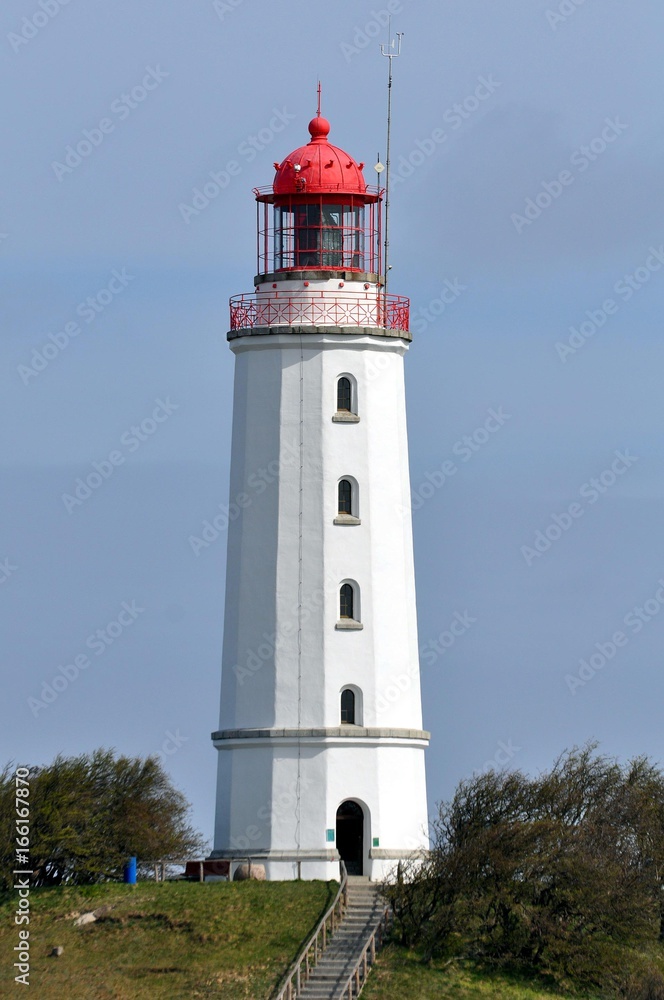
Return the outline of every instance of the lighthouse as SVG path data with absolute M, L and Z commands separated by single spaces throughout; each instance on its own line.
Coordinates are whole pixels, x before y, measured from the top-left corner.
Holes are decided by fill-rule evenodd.
M 424 756 L 429 737 L 422 727 L 403 362 L 411 342 L 408 298 L 386 293 L 382 264 L 382 190 L 365 183 L 363 164 L 329 141 L 330 123 L 320 115 L 308 124 L 310 140 L 276 163 L 273 184 L 254 190 L 257 207 L 257 266 L 253 292 L 231 298 L 228 340 L 235 362 L 226 590 L 219 729 L 211 735 L 219 757 L 213 858 L 264 865 L 267 879 L 333 879 L 343 859 L 349 873 L 380 881 L 402 860 L 416 858 L 429 846 Z

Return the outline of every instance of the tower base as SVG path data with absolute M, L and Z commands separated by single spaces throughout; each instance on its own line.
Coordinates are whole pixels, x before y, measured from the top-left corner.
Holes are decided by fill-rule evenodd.
M 211 853 L 208 860 L 230 860 L 230 878 L 232 879 L 236 869 L 242 864 L 259 865 L 264 867 L 266 880 L 273 881 L 307 880 L 338 881 L 340 877 L 340 857 L 337 849 L 318 851 L 258 851 L 251 853 L 233 850 L 216 850 Z M 422 852 L 374 848 L 369 853 L 369 862 L 363 875 L 373 882 L 384 882 L 394 870 L 400 861 L 416 861 L 422 857 Z

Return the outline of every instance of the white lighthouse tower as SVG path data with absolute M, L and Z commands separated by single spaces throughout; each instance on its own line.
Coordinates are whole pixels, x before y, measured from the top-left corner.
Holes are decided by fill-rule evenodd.
M 381 265 L 381 191 L 365 184 L 362 164 L 327 140 L 330 126 L 319 110 L 309 125 L 310 141 L 277 163 L 273 185 L 255 190 L 258 212 L 258 265 L 254 292 L 231 299 L 230 347 L 235 356 L 235 373 L 225 619 L 219 730 L 212 735 L 219 758 L 214 858 L 264 864 L 268 879 L 338 878 L 340 858 L 350 873 L 381 879 L 399 860 L 416 856 L 428 845 L 424 755 L 429 735 L 422 728 L 403 364 L 410 343 L 408 299 L 385 294 Z

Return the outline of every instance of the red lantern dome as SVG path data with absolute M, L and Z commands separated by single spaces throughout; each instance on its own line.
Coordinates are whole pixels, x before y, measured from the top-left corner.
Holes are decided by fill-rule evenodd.
M 367 186 L 362 173 L 364 164 L 356 162 L 354 158 L 328 141 L 330 124 L 324 117 L 316 116 L 308 125 L 311 138 L 308 144 L 293 151 L 281 164 L 275 163 L 276 175 L 273 184 L 273 192 L 275 196 L 300 193 L 313 194 L 346 194 L 367 195 Z

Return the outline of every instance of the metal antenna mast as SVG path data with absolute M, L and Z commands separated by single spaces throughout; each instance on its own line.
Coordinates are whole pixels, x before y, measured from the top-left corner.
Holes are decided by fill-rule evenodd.
M 394 40 L 391 36 L 391 16 L 388 21 L 388 33 L 389 39 L 387 45 L 381 43 L 381 55 L 387 57 L 389 69 L 388 76 L 387 130 L 386 149 L 385 213 L 384 265 L 385 324 L 387 327 L 387 298 L 389 275 L 389 218 L 390 164 L 391 130 L 392 63 L 394 57 L 401 55 L 401 43 L 403 32 L 396 32 L 396 51 Z

